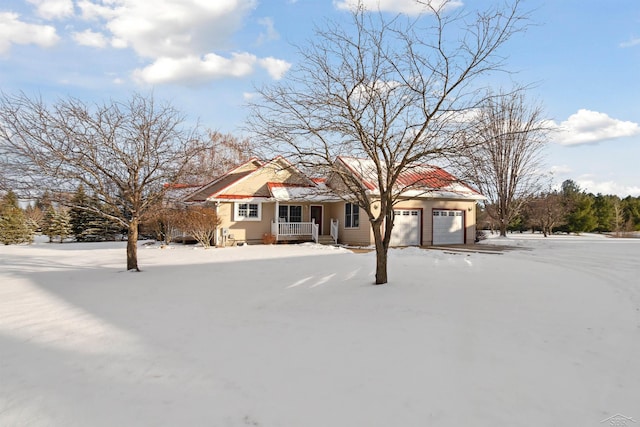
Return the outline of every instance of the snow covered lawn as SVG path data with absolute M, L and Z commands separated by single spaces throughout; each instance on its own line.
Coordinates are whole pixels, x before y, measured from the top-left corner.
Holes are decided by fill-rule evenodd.
M 460 253 L 412 248 L 390 251 L 390 284 L 373 287 L 374 254 L 312 245 L 252 246 L 205 250 L 188 246 L 160 249 L 159 245 L 139 247 L 141 273 L 125 272 L 125 243 L 0 246 L 0 426 L 253 426 L 316 427 L 351 426 L 602 426 L 605 418 L 620 414 L 640 422 L 640 239 L 608 239 L 600 236 L 550 237 L 515 235 L 499 242 L 517 247 L 501 254 Z

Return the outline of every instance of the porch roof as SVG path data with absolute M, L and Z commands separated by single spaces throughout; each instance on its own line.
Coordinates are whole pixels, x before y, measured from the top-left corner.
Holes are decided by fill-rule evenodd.
M 281 183 L 269 182 L 268 187 L 273 199 L 277 201 L 295 201 L 302 202 L 306 201 L 311 202 L 334 202 L 342 200 L 323 183 L 318 183 L 314 186 L 308 186 L 285 184 Z

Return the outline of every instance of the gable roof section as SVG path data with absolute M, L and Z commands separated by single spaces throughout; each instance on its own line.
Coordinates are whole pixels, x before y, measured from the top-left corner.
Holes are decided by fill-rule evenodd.
M 190 195 L 184 198 L 183 201 L 188 202 L 200 202 L 204 201 L 252 173 L 264 164 L 256 158 L 252 158 L 240 165 L 205 185 L 201 187 Z
M 458 198 L 480 200 L 485 198 L 481 194 L 464 183 L 457 178 L 440 167 L 421 164 L 416 164 L 410 166 L 400 174 L 397 180 L 397 190 L 401 191 L 401 195 L 408 197 L 425 197 Z M 377 172 L 374 162 L 370 159 L 365 159 L 341 156 L 336 161 L 341 163 L 362 182 L 365 187 L 374 194 L 379 192 L 377 184 Z
M 286 201 L 295 194 L 303 194 L 298 190 L 286 194 L 289 188 L 305 188 L 305 194 L 311 194 L 317 187 L 316 183 L 296 168 L 282 156 L 278 156 L 268 162 L 262 163 L 252 158 L 254 167 L 246 167 L 249 162 L 224 175 L 196 192 L 184 201 L 227 200 L 233 200 L 259 198 L 276 198 L 281 195 Z

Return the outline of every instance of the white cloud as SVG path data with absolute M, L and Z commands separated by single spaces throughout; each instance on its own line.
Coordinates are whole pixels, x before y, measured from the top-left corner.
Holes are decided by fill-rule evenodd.
M 38 16 L 50 20 L 68 17 L 73 15 L 74 11 L 72 0 L 26 0 L 30 3 L 36 6 Z
M 279 34 L 275 29 L 273 20 L 269 17 L 265 17 L 258 20 L 258 23 L 265 28 L 265 32 L 260 34 L 257 41 L 258 45 L 268 41 L 275 40 L 279 39 Z
M 622 198 L 627 196 L 640 197 L 640 186 L 625 185 L 612 181 L 596 181 L 588 177 L 575 179 L 575 181 L 579 186 L 582 189 L 593 194 L 602 193 L 600 194 L 611 195 L 609 194 L 617 195 Z
M 118 10 L 119 9 L 100 4 L 96 4 L 89 0 L 81 0 L 76 3 L 81 11 L 81 17 L 86 20 L 111 19 L 115 18 L 118 14 Z
M 640 135 L 640 126 L 636 123 L 628 121 L 622 121 L 609 117 L 607 114 L 584 109 L 580 109 L 578 112 L 570 116 L 567 120 L 555 125 L 556 129 L 551 138 L 556 142 L 563 145 L 574 145 L 594 143 L 611 139 Z
M 106 46 L 108 42 L 106 38 L 102 33 L 96 32 L 89 30 L 84 30 L 86 31 L 73 33 L 73 38 L 79 45 L 86 46 L 101 48 Z
M 153 1 L 127 0 L 79 0 L 78 5 L 83 19 L 101 21 L 108 35 L 101 39 L 97 33 L 82 32 L 75 38 L 87 45 L 92 43 L 99 48 L 107 44 L 107 36 L 113 48 L 130 48 L 140 56 L 149 60 L 150 64 L 134 71 L 133 75 L 139 82 L 154 83 L 182 82 L 191 84 L 224 77 L 242 77 L 252 73 L 257 65 L 266 69 L 273 78 L 281 78 L 291 65 L 285 61 L 274 58 L 259 59 L 251 53 L 238 53 L 224 54 L 231 48 L 230 41 L 234 33 L 241 29 L 245 18 L 256 6 L 258 0 L 157 0 Z M 279 37 L 270 18 L 264 18 L 258 21 L 266 30 L 261 36 L 262 41 L 271 40 Z
M 9 51 L 12 44 L 35 44 L 44 47 L 51 47 L 59 41 L 59 37 L 56 33 L 54 26 L 30 24 L 20 21 L 18 14 L 7 12 L 0 12 L 0 53 L 5 53 Z
M 334 0 L 334 6 L 339 9 L 344 10 L 355 10 L 361 4 L 368 10 L 377 10 L 389 12 L 401 13 L 409 15 L 416 15 L 428 12 L 430 9 L 425 6 L 424 2 L 418 2 L 415 0 Z M 462 5 L 462 1 L 432 0 L 430 3 L 433 8 L 437 10 L 444 6 L 448 9 L 458 7 Z
M 255 92 L 243 92 L 243 99 L 247 101 L 249 101 L 254 99 L 259 95 Z
M 260 59 L 259 63 L 269 74 L 273 79 L 277 80 L 281 79 L 284 75 L 290 68 L 291 64 L 286 61 L 278 59 L 271 57 Z
M 256 1 L 238 0 L 157 0 L 152 2 L 133 0 L 112 0 L 110 8 L 105 8 L 93 2 L 84 1 L 79 5 L 85 18 L 101 18 L 106 20 L 106 26 L 116 39 L 123 41 L 140 55 L 149 58 L 179 58 L 191 55 L 199 55 L 228 47 L 230 36 L 241 27 L 244 17 L 255 7 Z
M 630 40 L 620 43 L 620 47 L 625 48 L 632 47 L 638 45 L 640 45 L 640 38 L 631 38 Z
M 193 56 L 178 58 L 163 57 L 158 59 L 151 65 L 134 71 L 134 78 L 140 82 L 152 84 L 178 82 L 199 83 L 209 80 L 226 77 L 242 77 L 251 74 L 257 59 L 254 55 L 246 53 L 234 53 L 230 59 L 211 53 L 203 57 Z

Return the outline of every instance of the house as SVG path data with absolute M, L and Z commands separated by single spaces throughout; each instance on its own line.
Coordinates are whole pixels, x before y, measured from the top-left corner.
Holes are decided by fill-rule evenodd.
M 239 243 L 260 243 L 272 236 L 276 241 L 311 241 L 363 246 L 372 245 L 374 240 L 370 225 L 356 204 L 347 202 L 339 196 L 340 182 L 339 174 L 333 174 L 323 179 L 312 179 L 295 167 L 283 157 L 279 156 L 266 163 L 253 158 L 182 199 L 187 204 L 209 202 L 214 205 L 221 220 L 216 245 L 227 245 Z M 481 195 L 442 169 L 434 166 L 416 165 L 398 177 L 400 200 L 394 208 L 395 215 L 391 246 L 454 244 L 474 243 L 475 238 L 476 201 L 483 199 Z M 371 161 L 349 157 L 338 157 L 333 169 L 350 174 L 360 181 L 374 200 L 379 193 Z M 379 203 L 374 202 L 373 209 L 379 209 Z

